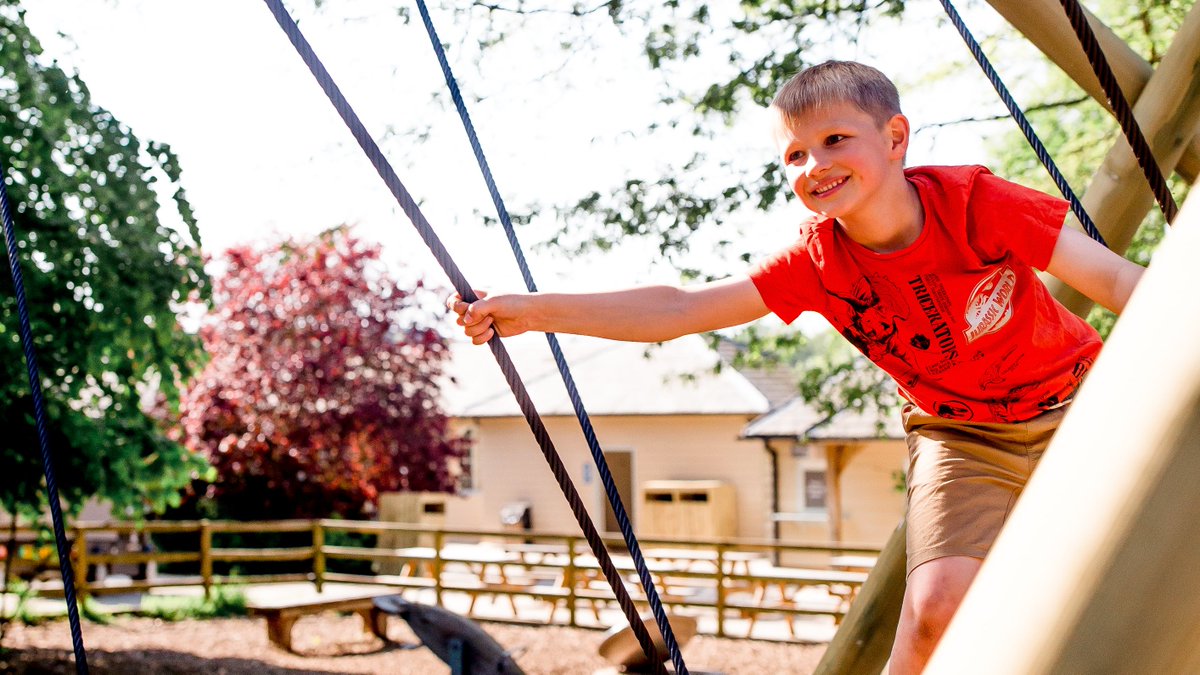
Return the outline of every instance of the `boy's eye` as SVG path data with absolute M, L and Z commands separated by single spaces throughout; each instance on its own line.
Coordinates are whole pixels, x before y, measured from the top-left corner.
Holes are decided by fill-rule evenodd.
M 838 134 L 834 134 L 827 137 L 826 141 L 826 145 L 833 145 L 845 139 L 846 137 L 842 135 Z
M 789 163 L 793 163 L 799 161 L 803 158 L 804 154 L 802 151 L 795 150 L 787 154 L 786 161 Z

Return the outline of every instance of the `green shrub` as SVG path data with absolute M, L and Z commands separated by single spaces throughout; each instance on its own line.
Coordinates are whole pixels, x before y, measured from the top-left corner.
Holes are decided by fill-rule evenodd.
M 241 587 L 229 587 L 219 586 L 214 588 L 209 597 L 147 596 L 143 599 L 142 607 L 139 611 L 139 615 L 170 621 L 177 621 L 189 619 L 206 619 L 247 615 L 245 594 Z

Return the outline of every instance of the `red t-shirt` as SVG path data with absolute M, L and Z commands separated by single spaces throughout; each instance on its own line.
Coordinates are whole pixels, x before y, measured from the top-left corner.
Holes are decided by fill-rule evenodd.
M 1102 342 L 1095 330 L 1056 301 L 1033 270 L 1047 267 L 1068 207 L 1063 200 L 1001 180 L 980 166 L 913 167 L 905 175 L 917 189 L 926 215 L 918 240 L 903 250 L 879 254 L 851 240 L 834 220 L 817 217 L 803 224 L 797 242 L 752 269 L 751 277 L 768 308 L 788 324 L 806 309 L 822 313 L 850 342 L 897 381 L 901 395 L 925 411 L 942 417 L 987 422 L 1012 422 L 1030 419 L 1069 400 L 1098 354 Z

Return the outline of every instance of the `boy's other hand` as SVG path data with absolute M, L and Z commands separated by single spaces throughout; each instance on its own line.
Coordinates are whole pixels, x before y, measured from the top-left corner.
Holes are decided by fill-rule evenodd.
M 495 335 L 514 336 L 526 331 L 517 327 L 505 313 L 508 303 L 504 302 L 507 296 L 500 296 L 490 300 L 486 291 L 474 290 L 478 298 L 474 303 L 468 303 L 457 293 L 450 297 L 446 303 L 448 309 L 457 315 L 456 324 L 463 327 L 464 334 L 476 345 L 485 344 Z M 500 323 L 504 322 L 503 331 Z

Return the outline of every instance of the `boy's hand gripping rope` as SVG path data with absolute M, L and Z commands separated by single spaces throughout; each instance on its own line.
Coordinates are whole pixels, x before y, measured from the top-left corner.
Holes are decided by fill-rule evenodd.
M 627 547 L 633 560 L 640 581 L 677 673 L 687 673 L 679 647 L 645 561 L 638 541 L 590 419 L 579 394 L 556 336 L 547 332 L 546 338 L 561 376 Z M 519 242 L 509 214 L 497 187 L 455 77 L 449 65 L 446 53 L 434 27 L 425 0 L 417 0 L 417 6 L 458 113 L 528 291 L 537 293 L 537 288 Z
M 279 0 L 264 0 L 279 24 L 411 222 L 449 278 L 455 289 L 467 303 L 477 299 L 470 285 L 360 120 Z M 565 467 L 508 354 L 497 335 L 488 343 L 528 423 L 598 562 L 643 650 L 656 665 L 658 672 L 665 673 L 665 669 L 654 657 L 656 650 L 629 594 Z M 684 667 L 676 670 L 680 673 L 688 673 Z

